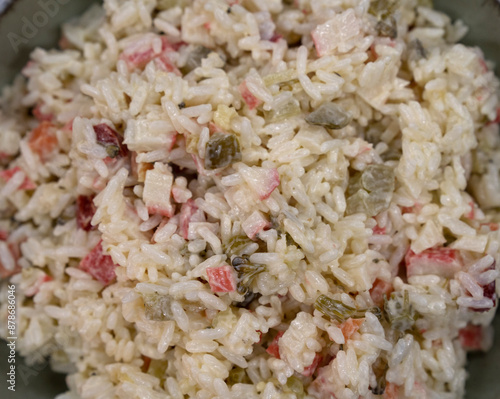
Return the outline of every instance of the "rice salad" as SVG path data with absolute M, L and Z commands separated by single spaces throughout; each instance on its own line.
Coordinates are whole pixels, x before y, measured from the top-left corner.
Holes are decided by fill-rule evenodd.
M 481 51 L 458 43 L 468 28 L 433 9 L 430 1 L 397 0 L 106 0 L 63 28 L 58 50 L 36 49 L 19 77 L 2 92 L 0 122 L 0 213 L 1 337 L 7 337 L 7 288 L 16 284 L 18 349 L 31 365 L 48 356 L 54 370 L 67 373 L 68 391 L 57 398 L 285 399 L 460 398 L 464 396 L 466 352 L 491 348 L 493 334 L 490 324 L 496 312 L 500 246 L 500 139 L 498 129 L 498 82 Z

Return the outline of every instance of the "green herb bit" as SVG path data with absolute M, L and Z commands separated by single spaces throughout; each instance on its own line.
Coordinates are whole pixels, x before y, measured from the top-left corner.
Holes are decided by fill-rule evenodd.
M 397 37 L 397 23 L 394 17 L 391 16 L 379 21 L 376 26 L 376 29 L 379 36 L 388 37 L 392 39 L 398 38 Z
M 228 166 L 235 162 L 238 162 L 242 160 L 242 156 L 239 142 L 235 135 L 231 134 L 215 133 L 209 140 L 206 147 L 205 156 L 205 168 L 211 170 Z
M 232 262 L 233 268 L 237 271 L 238 277 L 237 289 L 238 293 L 243 294 L 248 294 L 250 286 L 257 275 L 265 270 L 265 265 L 252 264 L 248 262 L 245 258 L 235 257 Z
M 408 291 L 404 291 L 403 297 L 400 293 L 392 293 L 389 300 L 385 297 L 384 300 L 384 313 L 388 322 L 389 322 L 392 328 L 401 332 L 404 332 L 412 329 L 417 318 L 416 312 L 413 308 L 412 304 L 410 303 Z
M 353 307 L 346 305 L 341 301 L 333 299 L 325 295 L 320 295 L 316 300 L 314 305 L 316 309 L 332 319 L 337 321 L 340 323 L 350 318 L 358 319 L 365 317 L 366 312 L 372 312 L 376 317 L 380 318 L 381 312 L 379 308 L 375 307 L 367 309 L 357 309 Z
M 229 376 L 228 376 L 226 381 L 228 386 L 231 386 L 239 383 L 244 384 L 251 384 L 252 382 L 243 368 L 238 367 L 234 367 L 233 369 L 229 371 Z
M 118 156 L 120 152 L 120 147 L 116 145 L 107 145 L 106 147 L 106 151 L 107 155 L 111 158 L 114 158 Z
M 305 396 L 305 392 L 304 388 L 303 383 L 300 379 L 294 376 L 292 376 L 287 379 L 286 386 L 286 388 L 290 391 L 295 394 L 297 399 L 303 399 Z
M 336 104 L 331 102 L 329 103 L 324 103 L 317 109 L 308 115 L 305 119 L 309 124 L 322 126 L 331 129 L 342 129 L 350 123 L 352 119 L 351 115 Z
M 155 293 L 153 294 L 143 294 L 143 300 L 145 308 L 145 315 L 147 319 L 155 321 L 162 321 L 171 320 L 173 316 L 170 305 L 172 304 L 169 297 Z

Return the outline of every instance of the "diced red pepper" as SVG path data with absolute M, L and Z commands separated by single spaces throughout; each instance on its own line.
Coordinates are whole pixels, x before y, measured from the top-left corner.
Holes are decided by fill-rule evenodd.
M 81 229 L 87 231 L 93 230 L 97 226 L 92 226 L 91 221 L 96 211 L 96 208 L 93 202 L 94 196 L 78 196 L 76 201 L 77 207 L 77 226 Z
M 188 239 L 189 224 L 192 216 L 195 214 L 198 209 L 193 200 L 189 199 L 186 203 L 182 204 L 180 214 L 180 221 L 179 230 L 180 234 L 184 239 Z
M 462 347 L 467 351 L 481 351 L 485 350 L 488 345 L 487 340 L 485 336 L 485 327 L 478 325 L 468 324 L 467 326 L 459 330 L 459 340 Z
M 102 239 L 87 256 L 81 260 L 79 267 L 82 270 L 88 273 L 93 277 L 105 285 L 109 285 L 116 277 L 115 270 L 116 265 L 113 261 L 110 255 L 104 253 L 102 246 Z
M 256 108 L 260 103 L 261 105 L 261 101 L 250 92 L 247 86 L 246 81 L 243 81 L 239 86 L 239 90 L 245 102 L 250 110 Z
M 120 135 L 113 129 L 106 124 L 102 123 L 94 126 L 94 131 L 96 135 L 96 141 L 100 144 L 104 146 L 108 150 L 109 147 L 114 146 L 115 152 L 107 151 L 111 158 L 119 157 L 123 157 L 127 156 L 128 152 L 127 147 L 123 143 L 123 137 Z
M 284 331 L 280 331 L 275 337 L 266 350 L 267 353 L 274 357 L 278 359 L 282 359 L 280 358 L 279 347 L 279 342 L 280 338 L 284 335 Z
M 206 269 L 208 277 L 209 282 L 212 292 L 217 293 L 228 292 L 232 292 L 236 290 L 236 272 L 231 266 L 227 265 L 215 267 L 210 267 Z
M 316 353 L 312 363 L 308 366 L 304 368 L 304 370 L 301 374 L 306 377 L 309 377 L 313 375 L 316 370 L 318 366 L 321 362 L 322 361 L 322 357 L 320 354 Z
M 50 122 L 46 121 L 42 121 L 31 133 L 28 143 L 31 150 L 39 155 L 42 162 L 46 162 L 52 154 L 56 149 L 58 145 L 58 141 L 56 136 L 53 130 L 53 126 Z
M 406 268 L 408 277 L 419 275 L 434 274 L 446 278 L 452 278 L 456 272 L 460 271 L 463 265 L 461 257 L 458 251 L 454 249 L 440 247 L 428 249 L 418 254 L 415 253 L 411 250 L 409 250 L 405 257 Z
M 353 334 L 357 332 L 363 323 L 364 322 L 364 318 L 360 319 L 354 319 L 350 318 L 345 321 L 338 326 L 341 330 L 344 336 L 345 340 L 348 340 Z
M 384 303 L 384 296 L 388 296 L 393 290 L 393 284 L 380 279 L 376 279 L 372 287 L 369 292 L 371 297 L 373 301 L 376 306 L 382 307 Z
M 0 171 L 0 178 L 5 179 L 3 180 L 8 181 L 18 172 L 23 170 L 20 167 L 16 166 L 16 167 L 2 171 Z M 36 184 L 25 174 L 25 178 L 22 183 L 19 187 L 20 190 L 32 190 L 36 188 Z

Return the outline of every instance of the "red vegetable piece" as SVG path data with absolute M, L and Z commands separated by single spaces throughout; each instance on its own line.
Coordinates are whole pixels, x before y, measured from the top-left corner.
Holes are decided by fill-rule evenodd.
M 246 81 L 243 81 L 239 86 L 239 90 L 243 98 L 249 109 L 251 110 L 257 107 L 261 102 L 261 101 L 250 92 L 247 86 Z
M 210 285 L 212 292 L 216 293 L 227 292 L 232 292 L 236 290 L 236 275 L 234 270 L 231 266 L 227 265 L 216 267 L 210 267 L 206 269 Z
M 46 162 L 50 157 L 57 147 L 58 143 L 57 137 L 53 131 L 53 126 L 50 122 L 46 121 L 42 121 L 31 133 L 28 143 L 31 150 L 39 155 L 42 162 Z
M 88 273 L 97 280 L 101 282 L 105 285 L 109 285 L 116 277 L 115 270 L 116 265 L 113 261 L 110 255 L 104 253 L 102 246 L 102 239 L 94 248 L 80 263 L 79 268 Z
M 81 229 L 87 231 L 93 230 L 97 226 L 92 226 L 91 221 L 96 211 L 96 208 L 93 202 L 93 196 L 78 196 L 76 201 L 77 207 L 77 226 Z
M 376 279 L 370 291 L 370 295 L 373 301 L 376 306 L 382 307 L 384 303 L 384 295 L 387 296 L 394 290 L 392 284 L 380 279 Z
M 106 124 L 102 123 L 94 126 L 94 131 L 96 135 L 96 139 L 98 143 L 106 147 L 108 154 L 111 158 L 119 157 L 123 157 L 127 156 L 128 152 L 127 148 L 123 143 L 123 138 L 113 129 Z
M 302 373 L 303 376 L 308 377 L 312 376 L 316 370 L 318 366 L 321 362 L 322 360 L 322 356 L 319 354 L 317 352 L 313 360 L 313 361 L 309 366 L 305 367 L 303 372 Z
M 5 179 L 3 180 L 8 181 L 18 172 L 23 170 L 20 167 L 16 166 L 16 167 L 2 171 L 0 171 L 0 178 Z M 22 183 L 19 187 L 20 190 L 31 190 L 36 188 L 36 184 L 27 176 L 25 174 L 25 178 Z
M 405 257 L 407 276 L 433 274 L 446 278 L 453 278 L 454 274 L 462 269 L 462 260 L 458 251 L 454 249 L 444 248 L 441 247 L 428 249 L 418 254 L 415 253 L 411 250 L 409 250 Z
M 280 331 L 275 337 L 266 350 L 267 353 L 274 357 L 278 359 L 280 359 L 279 346 L 279 341 L 282 336 L 283 336 L 284 332 Z

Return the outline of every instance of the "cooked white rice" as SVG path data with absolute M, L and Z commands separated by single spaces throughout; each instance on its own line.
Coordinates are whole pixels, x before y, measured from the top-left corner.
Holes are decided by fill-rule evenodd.
M 479 49 L 457 44 L 467 29 L 418 0 L 240 0 L 105 0 L 103 8 L 94 6 L 76 22 L 65 24 L 59 50 L 36 49 L 21 74 L 2 94 L 0 120 L 0 228 L 1 318 L 7 320 L 7 282 L 16 284 L 18 349 L 31 363 L 48 354 L 55 370 L 67 372 L 68 393 L 60 398 L 282 398 L 286 399 L 457 398 L 464 397 L 466 350 L 488 350 L 492 337 L 489 325 L 496 311 L 500 247 L 500 140 L 498 129 L 498 82 Z M 7 337 L 6 323 L 1 323 L 1 337 Z

